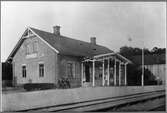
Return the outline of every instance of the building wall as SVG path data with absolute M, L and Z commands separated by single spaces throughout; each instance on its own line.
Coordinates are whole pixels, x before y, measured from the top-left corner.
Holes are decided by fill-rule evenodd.
M 153 74 L 154 76 L 159 77 L 160 81 L 161 79 L 164 85 L 165 84 L 165 80 L 166 70 L 166 64 L 156 64 L 152 65 L 145 65 L 145 68 L 150 70 Z
M 56 63 L 57 59 L 57 54 L 45 43 L 40 39 L 36 37 L 33 37 L 25 39 L 21 46 L 18 50 L 13 59 L 13 62 L 14 76 L 16 76 L 16 83 L 19 84 L 27 83 L 31 81 L 33 83 L 55 83 L 57 79 L 57 67 Z M 26 52 L 26 44 L 34 42 L 35 41 L 39 42 L 38 43 L 38 50 L 37 55 L 36 57 L 32 56 L 34 55 L 27 57 Z M 39 63 L 44 63 L 44 77 L 39 77 Z M 26 65 L 27 73 L 25 78 L 22 77 L 22 65 Z
M 81 86 L 81 62 L 79 58 L 77 57 L 62 55 L 58 55 L 58 75 L 59 75 L 58 77 L 59 79 L 64 78 L 68 78 L 68 79 L 70 82 L 71 87 L 77 87 Z M 73 63 L 74 65 L 73 69 L 74 75 L 74 77 L 72 78 L 68 76 L 67 71 L 67 63 Z

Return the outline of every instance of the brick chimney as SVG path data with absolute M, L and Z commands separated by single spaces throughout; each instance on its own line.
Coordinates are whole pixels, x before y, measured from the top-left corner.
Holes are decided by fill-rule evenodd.
M 92 43 L 92 44 L 96 45 L 96 37 L 91 37 L 90 39 L 90 43 Z
M 60 26 L 53 26 L 53 33 L 56 35 L 60 35 Z

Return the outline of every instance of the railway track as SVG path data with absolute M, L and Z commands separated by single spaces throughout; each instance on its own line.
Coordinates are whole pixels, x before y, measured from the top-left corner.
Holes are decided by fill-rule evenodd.
M 150 106 L 150 108 L 146 110 L 144 106 L 143 107 L 143 103 L 147 101 L 148 102 L 152 100 L 157 99 L 156 102 L 158 102 L 158 99 L 161 99 L 165 97 L 165 91 L 163 90 L 159 91 L 155 91 L 151 92 L 141 93 L 130 95 L 122 96 L 118 97 L 106 98 L 95 100 L 80 102 L 76 103 L 64 104 L 65 105 L 50 106 L 43 108 L 32 109 L 26 110 L 21 110 L 24 111 L 52 111 L 56 112 L 61 111 L 104 111 L 109 109 L 111 111 L 126 111 L 125 108 L 130 108 L 130 106 L 134 108 L 134 109 L 136 108 L 134 107 L 139 108 L 139 107 L 136 107 L 137 105 L 141 107 L 140 108 L 139 111 L 148 111 L 152 109 L 155 109 L 156 107 L 160 107 L 160 103 L 158 106 L 154 105 Z M 163 100 L 165 100 L 164 98 Z M 163 106 L 162 104 L 161 106 Z
M 105 112 L 103 111 L 107 112 L 105 111 L 116 112 L 120 112 L 124 111 L 127 112 L 134 111 L 132 112 L 137 111 L 165 111 L 165 98 L 163 97 L 155 97 L 157 98 L 153 98 L 146 100 L 143 101 L 143 100 L 128 104 L 121 105 L 105 109 L 97 110 L 98 111 Z

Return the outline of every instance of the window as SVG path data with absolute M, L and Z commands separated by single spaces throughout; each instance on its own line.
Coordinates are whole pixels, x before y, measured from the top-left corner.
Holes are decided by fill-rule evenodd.
M 39 64 L 39 77 L 44 77 L 44 64 Z
M 26 78 L 26 66 L 24 66 L 26 65 L 22 66 L 22 74 L 23 78 Z
M 75 67 L 74 63 L 67 63 L 67 73 L 68 77 L 73 78 L 75 77 L 75 69 L 74 71 Z
M 33 44 L 33 53 L 37 53 L 38 49 L 38 42 L 36 40 Z
M 72 78 L 73 76 L 72 67 L 72 63 L 67 63 L 67 71 L 68 77 Z
M 33 53 L 37 53 L 38 49 L 38 42 L 36 40 L 35 42 L 27 44 L 25 47 L 26 49 L 26 55 L 33 54 Z
M 24 47 L 26 47 L 26 53 L 27 55 L 30 54 L 30 48 L 31 50 L 30 45 L 31 44 L 28 44 Z

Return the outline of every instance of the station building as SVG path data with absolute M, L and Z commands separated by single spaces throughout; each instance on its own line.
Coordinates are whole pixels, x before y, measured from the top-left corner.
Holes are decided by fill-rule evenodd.
M 72 87 L 87 86 L 121 86 L 127 84 L 127 64 L 132 62 L 119 54 L 114 52 L 106 47 L 96 44 L 96 37 L 91 37 L 89 42 L 79 40 L 61 35 L 60 30 L 60 26 L 54 26 L 52 33 L 30 27 L 27 28 L 16 45 L 7 59 L 7 61 L 12 63 L 13 71 L 13 79 L 16 85 L 21 85 L 27 83 L 52 83 L 57 84 L 60 79 L 65 78 L 69 80 Z

